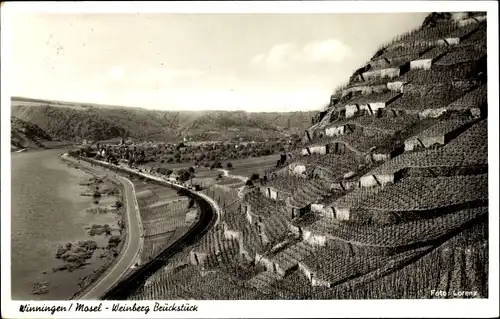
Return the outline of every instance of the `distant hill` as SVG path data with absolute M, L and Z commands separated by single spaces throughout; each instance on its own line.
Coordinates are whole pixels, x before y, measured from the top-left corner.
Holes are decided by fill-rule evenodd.
M 138 139 L 176 141 L 185 137 L 190 137 L 194 140 L 221 140 L 238 137 L 246 139 L 259 140 L 276 137 L 284 137 L 302 132 L 311 125 L 311 118 L 317 112 L 259 113 L 251 113 L 239 111 L 158 111 L 139 108 L 45 100 L 16 97 L 12 97 L 12 116 L 36 125 L 50 135 L 61 139 L 77 141 L 82 139 L 105 140 L 120 137 L 130 137 Z
M 46 132 L 36 125 L 31 123 L 26 122 L 16 117 L 11 117 L 11 149 L 36 148 L 42 147 L 44 146 L 43 142 L 52 140 L 51 136 L 46 133 Z

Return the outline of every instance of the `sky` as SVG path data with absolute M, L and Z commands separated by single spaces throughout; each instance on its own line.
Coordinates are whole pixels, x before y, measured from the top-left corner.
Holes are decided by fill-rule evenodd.
M 16 96 L 139 107 L 162 110 L 244 110 L 252 112 L 317 110 L 326 106 L 335 87 L 346 82 L 354 70 L 364 65 L 381 45 L 397 35 L 418 27 L 428 13 L 348 14 L 343 13 L 309 14 L 190 14 L 158 13 L 154 14 L 30 13 L 23 12 L 14 14 L 12 25 L 12 40 L 11 95 Z

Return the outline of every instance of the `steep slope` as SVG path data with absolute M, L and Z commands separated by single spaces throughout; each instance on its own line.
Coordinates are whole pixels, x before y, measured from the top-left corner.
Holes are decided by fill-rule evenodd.
M 194 247 L 182 268 L 176 268 L 182 275 L 165 271 L 154 274 L 149 283 L 130 297 L 136 299 L 344 299 L 488 298 L 488 184 L 486 38 L 486 15 L 479 12 L 460 13 L 432 13 L 420 28 L 402 35 L 385 45 L 340 88 L 331 97 L 331 105 L 316 115 L 313 125 L 305 132 L 303 146 L 281 160 L 280 166 L 242 191 L 235 203 L 224 207 L 219 225 L 205 239 L 206 247 Z M 227 245 L 228 240 L 237 241 L 237 245 Z
M 130 108 L 111 106 L 103 106 L 77 103 L 40 100 L 15 97 L 12 101 L 12 115 L 26 121 L 37 125 L 53 136 L 69 140 L 78 140 L 82 139 L 103 140 L 124 136 L 154 140 L 160 140 L 175 141 L 182 137 L 191 137 L 196 140 L 218 140 L 237 137 L 255 140 L 286 136 L 299 133 L 309 126 L 313 112 L 266 113 L 228 112 L 224 111 L 184 112 L 167 112 L 147 110 L 139 108 Z
M 36 148 L 43 147 L 45 141 L 50 141 L 52 140 L 51 136 L 34 124 L 26 122 L 18 118 L 12 117 L 11 120 L 11 149 Z
M 264 189 L 270 186 L 278 192 L 290 192 L 285 202 L 295 225 L 308 236 L 301 239 L 312 245 L 323 246 L 321 253 L 304 258 L 300 267 L 313 288 L 306 293 L 323 298 L 437 298 L 430 290 L 439 291 L 449 298 L 487 297 L 487 251 L 488 243 L 487 220 L 488 212 L 486 15 L 477 13 L 433 13 L 426 18 L 421 28 L 403 34 L 381 48 L 366 65 L 356 71 L 346 84 L 332 95 L 330 106 L 315 116 L 314 124 L 304 133 L 304 145 L 286 165 L 272 174 Z M 296 182 L 292 191 L 286 187 L 298 179 L 325 180 L 335 192 L 326 195 L 320 190 L 311 191 L 303 182 Z M 454 295 L 457 290 L 474 292 L 474 296 Z M 308 223 L 301 221 L 306 216 L 315 216 L 315 220 Z M 436 272 L 431 276 L 424 273 L 423 269 Z M 407 278 L 400 282 L 396 277 Z

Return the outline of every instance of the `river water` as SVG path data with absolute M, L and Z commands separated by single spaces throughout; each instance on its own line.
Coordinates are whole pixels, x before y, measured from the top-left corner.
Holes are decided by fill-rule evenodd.
M 60 158 L 60 154 L 66 151 L 58 148 L 58 150 L 42 150 L 11 154 L 11 256 L 12 300 L 65 300 L 71 298 L 78 289 L 79 278 L 90 274 L 96 269 L 104 264 L 104 259 L 98 259 L 99 249 L 95 252 L 90 264 L 73 272 L 65 271 L 52 272 L 53 267 L 60 266 L 63 262 L 55 258 L 55 253 L 58 246 L 70 242 L 92 239 L 97 241 L 98 245 L 103 244 L 104 236 L 89 237 L 84 229 L 92 224 L 102 224 L 107 223 L 116 228 L 117 214 L 91 214 L 85 211 L 92 207 L 109 207 L 117 198 L 113 196 L 106 197 L 97 205 L 92 203 L 92 197 L 80 196 L 88 187 L 78 185 L 87 181 L 92 176 L 77 169 L 68 167 Z M 48 282 L 49 292 L 41 295 L 33 295 L 32 290 L 34 282 Z

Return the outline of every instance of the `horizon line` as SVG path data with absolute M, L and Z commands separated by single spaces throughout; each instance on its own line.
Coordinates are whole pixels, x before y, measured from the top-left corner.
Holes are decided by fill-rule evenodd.
M 275 110 L 271 111 L 252 111 L 236 109 L 236 110 L 215 109 L 195 110 L 177 109 L 165 110 L 153 108 L 149 108 L 142 106 L 123 105 L 105 104 L 97 103 L 93 102 L 71 101 L 42 98 L 38 98 L 22 96 L 10 96 L 11 102 L 16 99 L 22 99 L 31 100 L 34 102 L 48 102 L 50 105 L 50 102 L 56 103 L 73 104 L 76 106 L 84 107 L 85 105 L 92 106 L 114 108 L 124 108 L 139 109 L 147 111 L 172 112 L 234 112 L 257 113 L 305 113 L 316 112 L 321 111 L 324 107 L 319 108 L 305 111 L 303 110 L 297 110 L 279 111 Z M 12 103 L 11 108 L 12 110 Z

